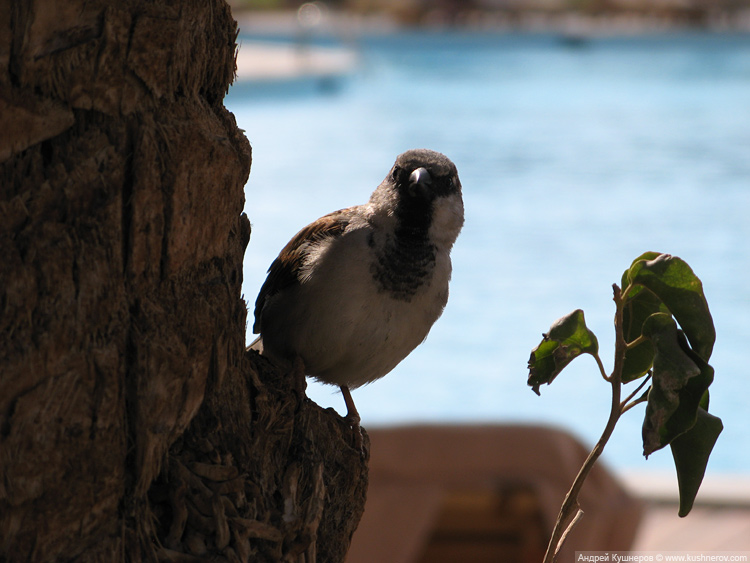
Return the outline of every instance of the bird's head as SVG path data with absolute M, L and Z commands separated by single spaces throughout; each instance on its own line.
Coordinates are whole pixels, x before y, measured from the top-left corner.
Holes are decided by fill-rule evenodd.
M 375 192 L 371 201 L 388 204 L 389 212 L 396 220 L 396 229 L 428 237 L 433 243 L 452 245 L 461 230 L 464 220 L 464 215 L 461 186 L 456 167 L 452 161 L 441 153 L 425 149 L 413 149 L 405 152 L 398 156 L 392 169 Z

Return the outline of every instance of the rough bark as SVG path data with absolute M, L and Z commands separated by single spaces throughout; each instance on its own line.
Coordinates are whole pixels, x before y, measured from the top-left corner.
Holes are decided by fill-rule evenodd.
M 234 75 L 236 25 L 224 1 L 0 0 L 0 419 L 0 561 L 116 561 L 213 559 L 235 561 L 342 561 L 365 504 L 366 462 L 349 444 L 350 430 L 335 413 L 324 411 L 304 398 L 304 377 L 280 373 L 256 354 L 244 352 L 247 307 L 241 297 L 242 258 L 251 233 L 242 192 L 251 164 L 250 146 L 221 102 Z

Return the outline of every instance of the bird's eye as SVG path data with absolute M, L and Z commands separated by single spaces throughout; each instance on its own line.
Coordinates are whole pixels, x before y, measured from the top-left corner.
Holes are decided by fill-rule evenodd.
M 395 165 L 393 168 L 392 175 L 391 175 L 393 180 L 395 181 L 398 179 L 398 175 L 401 169 L 398 165 Z

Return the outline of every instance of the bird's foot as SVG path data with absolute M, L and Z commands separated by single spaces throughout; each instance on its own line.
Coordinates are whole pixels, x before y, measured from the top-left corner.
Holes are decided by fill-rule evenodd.
M 364 445 L 362 430 L 360 423 L 360 416 L 356 413 L 349 413 L 344 419 L 350 426 L 352 430 L 353 443 L 353 447 L 360 452 L 360 454 L 364 459 L 366 456 Z
M 367 453 L 364 448 L 364 443 L 362 431 L 360 424 L 360 416 L 353 402 L 350 391 L 347 386 L 340 386 L 347 408 L 347 414 L 343 419 L 352 427 L 353 435 L 354 448 L 358 450 L 363 459 L 367 457 Z

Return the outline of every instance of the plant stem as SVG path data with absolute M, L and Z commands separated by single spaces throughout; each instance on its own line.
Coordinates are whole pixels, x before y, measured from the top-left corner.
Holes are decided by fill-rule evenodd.
M 636 395 L 639 392 L 648 384 L 651 379 L 651 374 L 650 372 L 639 385 L 626 399 L 621 402 L 621 414 L 623 414 L 629 410 L 636 405 L 646 401 L 648 397 L 641 397 L 634 401 L 630 402 Z
M 609 376 L 606 373 L 606 371 L 602 362 L 598 354 L 593 354 L 593 356 L 596 361 L 601 374 L 604 379 L 609 382 L 610 380 Z
M 579 507 L 577 498 L 585 480 L 602 452 L 612 433 L 621 414 L 620 405 L 621 385 L 619 381 L 611 381 L 612 389 L 612 400 L 610 414 L 605 428 L 600 438 L 586 459 L 567 494 L 563 503 L 545 554 L 544 563 L 553 563 L 560 547 L 560 540 L 563 536 L 578 520 Z
M 648 398 L 649 397 L 645 396 L 631 402 L 631 403 L 626 404 L 623 408 L 622 407 L 621 414 L 623 414 L 639 404 L 646 402 L 647 402 Z
M 603 371 L 602 363 L 596 354 L 594 355 L 603 374 L 612 387 L 612 397 L 609 417 L 603 432 L 598 441 L 587 457 L 574 481 L 563 502 L 544 557 L 544 563 L 554 563 L 564 540 L 572 528 L 577 522 L 582 512 L 578 502 L 578 495 L 585 480 L 599 457 L 612 434 L 622 412 L 621 401 L 622 379 L 622 372 L 627 344 L 624 339 L 622 326 L 623 322 L 623 306 L 622 293 L 615 283 L 613 289 L 616 307 L 615 318 L 615 358 L 613 371 L 611 376 L 607 378 Z
M 629 349 L 634 348 L 644 342 L 648 341 L 648 339 L 641 334 L 634 340 L 633 341 L 626 344 L 626 348 Z

